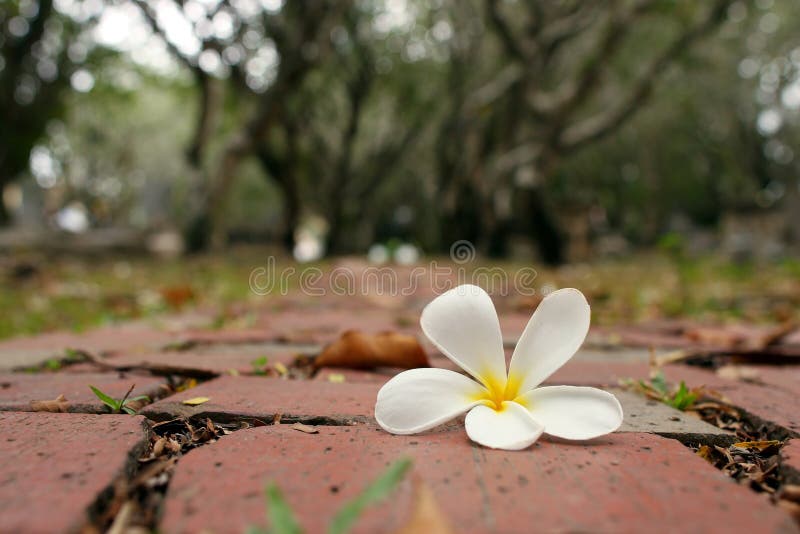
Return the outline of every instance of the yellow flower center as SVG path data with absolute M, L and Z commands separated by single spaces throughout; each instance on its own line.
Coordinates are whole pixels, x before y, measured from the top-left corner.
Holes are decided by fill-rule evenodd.
M 487 388 L 487 391 L 480 394 L 476 400 L 480 400 L 484 404 L 497 411 L 502 411 L 504 408 L 504 402 L 513 401 L 526 407 L 527 403 L 523 397 L 519 395 L 519 389 L 521 385 L 521 378 L 515 375 L 509 375 L 504 385 L 502 380 L 488 373 L 481 374 Z

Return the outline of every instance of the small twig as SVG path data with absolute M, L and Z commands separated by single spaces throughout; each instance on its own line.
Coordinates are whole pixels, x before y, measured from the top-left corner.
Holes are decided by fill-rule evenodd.
M 125 405 L 127 399 L 135 388 L 135 384 L 134 382 L 129 389 L 123 397 L 120 402 L 118 413 L 122 411 Z

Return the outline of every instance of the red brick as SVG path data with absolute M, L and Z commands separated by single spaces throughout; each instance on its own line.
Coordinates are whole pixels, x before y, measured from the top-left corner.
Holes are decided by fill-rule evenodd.
M 776 387 L 741 382 L 724 378 L 711 371 L 686 365 L 667 365 L 662 369 L 667 380 L 673 384 L 683 380 L 690 388 L 704 385 L 721 394 L 725 400 L 764 420 L 776 424 L 796 433 L 800 433 L 800 410 L 798 412 L 797 393 Z M 559 384 L 605 386 L 614 385 L 622 378 L 646 379 L 650 373 L 647 364 L 571 361 L 547 380 L 548 383 Z
M 249 525 L 265 523 L 264 486 L 271 480 L 279 486 L 308 532 L 323 532 L 337 509 L 361 490 L 392 461 L 406 455 L 414 459 L 414 475 L 425 479 L 456 532 L 577 532 L 720 531 L 798 532 L 790 517 L 744 486 L 739 486 L 676 441 L 645 434 L 617 434 L 582 445 L 542 440 L 530 450 L 515 452 L 488 450 L 470 443 L 461 429 L 414 436 L 393 436 L 370 427 L 319 427 L 319 434 L 305 434 L 281 425 L 239 431 L 182 458 L 170 486 L 161 527 L 165 532 L 241 532 Z M 411 477 L 407 477 L 390 499 L 363 514 L 354 532 L 394 532 L 409 515 Z
M 83 333 L 56 332 L 30 337 L 18 337 L 0 342 L 0 370 L 9 370 L 37 365 L 49 359 L 63 357 L 66 349 L 80 349 L 98 353 L 125 348 L 129 352 L 144 350 L 153 350 L 169 342 L 173 338 L 169 333 L 153 329 L 138 323 L 129 323 L 124 325 L 100 328 Z
M 63 394 L 69 404 L 69 412 L 92 413 L 102 413 L 107 410 L 90 389 L 90 385 L 95 386 L 105 393 L 115 398 L 122 398 L 132 385 L 137 384 L 131 396 L 146 395 L 156 399 L 166 392 L 162 386 L 166 383 L 162 378 L 124 373 L 42 373 L 35 374 L 18 373 L 0 374 L 0 411 L 31 411 L 30 401 L 45 400 L 52 400 Z
M 800 439 L 792 439 L 782 447 L 781 452 L 782 465 L 790 468 L 794 470 L 798 473 L 800 473 Z
M 740 377 L 739 380 L 725 377 L 720 377 L 726 380 L 735 380 L 739 382 L 750 382 L 760 385 L 781 389 L 796 396 L 800 396 L 800 366 L 796 365 L 786 365 L 782 366 L 770 365 L 738 365 L 720 369 L 717 374 L 729 372 Z
M 263 377 L 224 376 L 203 383 L 196 387 L 167 398 L 144 408 L 142 413 L 156 419 L 163 419 L 174 416 L 188 417 L 207 414 L 218 416 L 241 416 L 271 421 L 276 414 L 282 414 L 284 420 L 312 420 L 317 417 L 334 419 L 341 423 L 370 420 L 373 416 L 376 397 L 380 384 L 319 382 L 304 380 L 287 380 Z M 197 406 L 185 406 L 182 401 L 196 397 L 209 397 L 209 401 Z
M 611 386 L 618 385 L 620 380 L 635 379 L 649 379 L 650 373 L 650 365 L 646 362 L 622 361 L 603 361 L 572 359 L 547 379 L 547 383 L 596 386 Z M 711 388 L 722 388 L 734 386 L 738 382 L 721 377 L 712 371 L 692 366 L 680 364 L 670 364 L 662 367 L 661 371 L 668 382 L 676 384 L 683 380 L 689 387 L 707 386 Z
M 387 370 L 367 371 L 339 368 L 323 368 L 318 371 L 314 377 L 314 381 L 335 382 L 341 381 L 347 383 L 371 383 L 382 384 L 386 382 L 401 370 Z
M 314 347 L 295 345 L 281 345 L 273 343 L 227 343 L 202 345 L 184 350 L 169 350 L 147 353 L 131 353 L 123 352 L 110 355 L 107 362 L 115 366 L 153 368 L 168 368 L 177 373 L 183 371 L 216 374 L 225 374 L 233 371 L 242 374 L 251 374 L 255 371 L 251 362 L 266 355 L 268 366 L 280 363 L 285 366 L 289 366 L 299 354 L 305 354 Z
M 148 440 L 144 417 L 122 415 L 93 415 L 34 413 L 0 413 L 3 436 L 0 440 L 0 532 L 64 532 L 77 530 L 88 520 L 88 511 L 105 489 L 110 487 L 115 479 L 133 467 Z
M 252 344 L 269 342 L 274 340 L 274 334 L 264 329 L 233 329 L 231 330 L 190 330 L 184 331 L 177 335 L 175 342 L 181 344 Z
M 298 343 L 329 343 L 337 339 L 344 331 L 353 329 L 373 333 L 389 330 L 418 335 L 420 331 L 417 321 L 409 322 L 404 315 L 384 310 L 364 307 L 360 309 L 333 310 L 325 309 L 298 310 L 294 309 L 262 316 L 256 323 L 271 335 L 273 340 L 283 340 Z
M 743 383 L 733 383 L 732 385 L 717 388 L 720 393 L 732 404 L 765 421 L 771 422 L 792 431 L 796 436 L 800 436 L 800 407 L 797 396 L 780 389 Z

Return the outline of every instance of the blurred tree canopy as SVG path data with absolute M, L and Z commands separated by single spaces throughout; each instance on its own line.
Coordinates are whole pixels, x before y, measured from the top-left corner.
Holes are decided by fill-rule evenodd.
M 456 240 L 469 239 L 490 255 L 506 256 L 519 240 L 535 243 L 544 262 L 564 261 L 575 219 L 595 233 L 616 232 L 635 243 L 653 243 L 680 213 L 700 225 L 716 225 L 726 211 L 797 205 L 797 127 L 800 104 L 800 16 L 792 0 L 608 0 L 603 2 L 495 0 L 272 1 L 262 0 L 8 0 L 0 5 L 0 186 L 34 182 L 45 192 L 44 218 L 72 201 L 87 207 L 93 225 L 181 226 L 191 250 L 199 250 L 247 234 L 275 240 L 292 251 L 300 229 L 321 227 L 328 253 L 362 252 L 373 242 L 399 237 L 430 250 L 445 250 Z

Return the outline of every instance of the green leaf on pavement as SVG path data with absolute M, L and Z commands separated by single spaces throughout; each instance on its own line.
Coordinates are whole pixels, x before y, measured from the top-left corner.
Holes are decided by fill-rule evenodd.
M 266 495 L 268 514 L 272 534 L 300 534 L 302 531 L 291 509 L 277 486 L 271 484 L 266 487 Z
M 335 516 L 329 528 L 329 534 L 344 534 L 348 531 L 363 512 L 366 507 L 388 497 L 391 493 L 402 480 L 412 463 L 411 459 L 406 458 L 397 461 L 390 465 L 379 478 L 374 481 L 360 494 L 346 504 Z
M 115 399 L 104 393 L 96 387 L 90 385 L 89 387 L 98 398 L 106 405 L 114 411 L 119 411 L 120 407 L 120 402 Z

